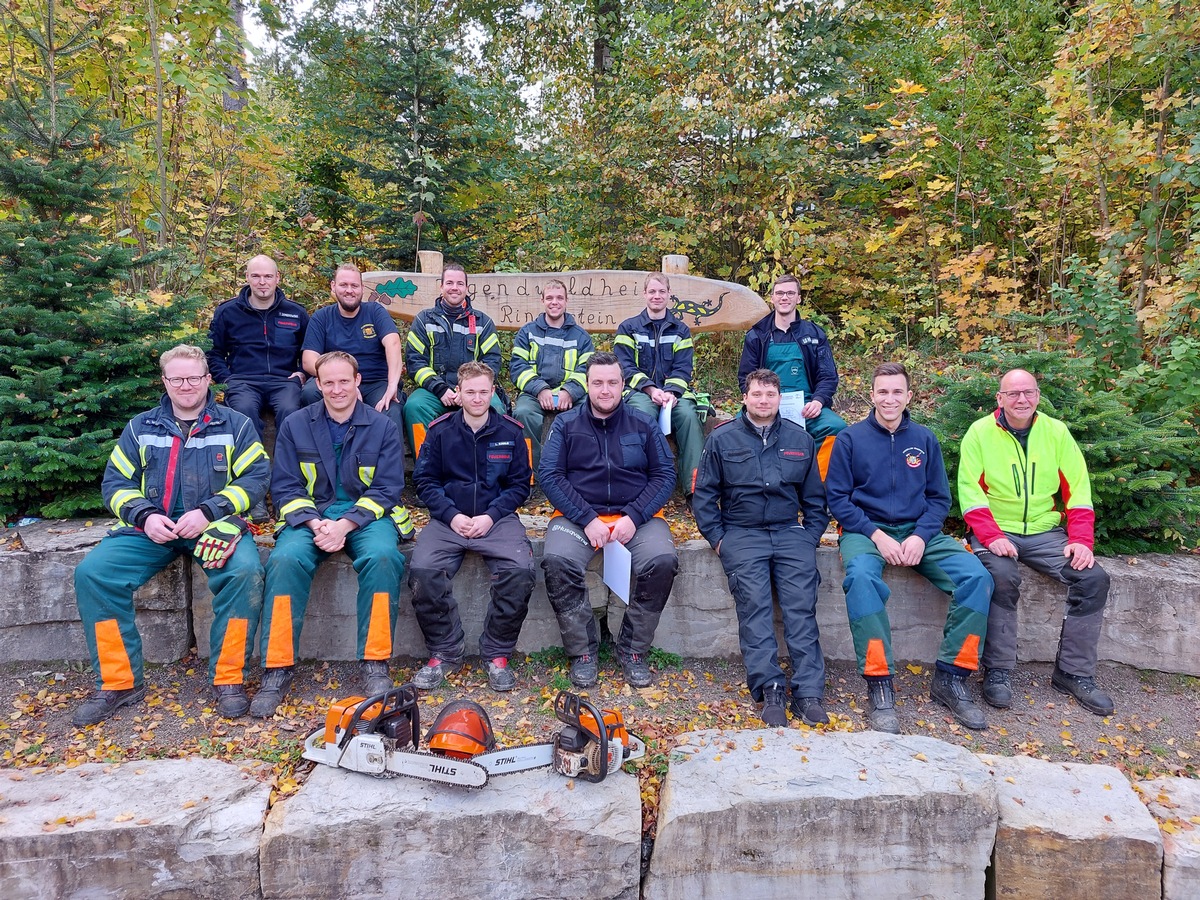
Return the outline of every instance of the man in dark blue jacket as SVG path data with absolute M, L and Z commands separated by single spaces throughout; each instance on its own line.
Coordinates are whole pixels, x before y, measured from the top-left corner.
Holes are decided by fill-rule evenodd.
M 358 577 L 357 646 L 366 696 L 374 696 L 392 687 L 389 669 L 404 560 L 397 546 L 398 521 L 394 519 L 403 487 L 403 458 L 399 433 L 393 422 L 358 399 L 360 378 L 354 358 L 340 350 L 321 355 L 315 367 L 323 401 L 299 410 L 284 421 L 278 434 L 271 489 L 285 525 L 267 562 L 260 650 L 264 668 L 262 684 L 250 707 L 251 716 L 270 717 L 286 694 L 293 677 L 305 611 L 316 569 L 329 555 L 344 550 L 351 558 Z
M 622 402 L 624 380 L 618 357 L 608 351 L 594 353 L 586 366 L 587 402 L 556 418 L 545 446 L 538 475 L 543 490 L 556 509 L 547 533 L 542 564 L 548 597 L 556 613 L 567 655 L 571 658 L 569 678 L 576 687 L 585 688 L 597 683 L 599 630 L 586 592 L 585 577 L 588 563 L 608 542 L 620 542 L 630 551 L 633 582 L 629 601 L 615 646 L 627 681 L 633 687 L 647 687 L 652 681 L 647 659 L 657 625 L 673 584 L 679 563 L 668 525 L 659 514 L 675 486 L 673 458 L 656 421 Z
M 308 323 L 308 314 L 302 306 L 289 300 L 279 288 L 280 275 L 275 262 L 270 257 L 259 255 L 250 260 L 246 270 L 247 283 L 237 296 L 219 306 L 215 312 L 209 331 L 210 348 L 207 359 L 214 381 L 225 386 L 223 403 L 245 415 L 254 423 L 261 441 L 263 425 L 261 414 L 264 403 L 273 410 L 277 427 L 301 405 L 300 394 L 305 377 L 301 364 L 301 351 Z
M 910 420 L 907 408 L 912 396 L 908 372 L 900 363 L 885 363 L 875 368 L 871 398 L 875 408 L 866 419 L 841 432 L 833 451 L 825 487 L 830 508 L 843 530 L 839 545 L 845 571 L 844 588 L 851 631 L 860 668 L 868 685 L 869 717 L 872 729 L 899 734 L 899 722 L 894 709 L 891 633 L 886 604 L 890 592 L 882 577 L 885 564 L 912 567 L 951 598 L 931 689 L 932 699 L 948 708 L 958 721 L 969 728 L 986 729 L 986 718 L 967 690 L 966 678 L 977 669 L 986 627 L 993 581 L 981 562 L 958 541 L 940 532 L 952 503 L 939 443 L 930 430 Z
M 752 698 L 762 702 L 762 722 L 771 727 L 787 725 L 785 678 L 779 663 L 773 611 L 773 591 L 778 596 L 792 668 L 791 707 L 795 715 L 810 726 L 829 722 L 823 706 L 825 674 L 816 615 L 817 592 L 820 582 L 815 553 L 829 520 L 812 440 L 803 428 L 779 415 L 779 377 L 769 370 L 761 369 L 748 373 L 743 413 L 716 429 L 706 441 L 698 473 L 693 508 L 699 530 L 715 549 L 725 570 L 738 615 L 740 644 Z
M 413 553 L 409 580 L 417 620 L 431 658 L 412 680 L 419 689 L 433 690 L 462 665 L 466 639 L 453 590 L 453 580 L 467 551 L 479 552 L 489 569 L 491 596 L 478 646 L 493 691 L 513 690 L 517 682 L 508 664 L 523 625 L 535 579 L 531 546 L 516 510 L 529 497 L 531 473 L 522 427 L 518 421 L 490 409 L 495 377 L 490 367 L 479 362 L 466 362 L 458 368 L 457 380 L 460 409 L 432 421 L 413 473 L 419 498 L 428 506 L 431 521 L 422 529 Z
M 771 302 L 775 310 L 751 327 L 745 338 L 738 372 L 739 384 L 745 392 L 748 373 L 759 368 L 769 369 L 779 375 L 783 392 L 803 391 L 805 400 L 802 410 L 803 424 L 817 444 L 818 464 L 823 478 L 826 472 L 835 436 L 846 427 L 846 422 L 831 409 L 839 378 L 829 342 L 823 329 L 798 315 L 797 308 L 800 298 L 800 282 L 794 275 L 783 275 L 773 284 Z

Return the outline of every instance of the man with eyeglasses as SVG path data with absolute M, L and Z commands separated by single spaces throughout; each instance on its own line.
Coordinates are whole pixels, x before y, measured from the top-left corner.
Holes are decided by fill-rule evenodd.
M 738 372 L 739 385 L 745 394 L 748 374 L 757 369 L 766 368 L 780 376 L 782 393 L 803 391 L 805 400 L 801 413 L 804 425 L 816 443 L 818 468 L 824 480 L 836 435 L 847 427 L 847 423 L 831 409 L 839 380 L 837 369 L 828 339 L 823 329 L 798 315 L 797 308 L 800 298 L 800 284 L 795 275 L 785 274 L 777 279 L 772 288 L 771 300 L 774 310 L 754 325 L 745 336 Z
M 243 715 L 250 705 L 243 686 L 262 603 L 263 569 L 253 540 L 240 540 L 245 529 L 244 514 L 266 494 L 269 469 L 268 458 L 251 421 L 239 412 L 215 404 L 204 350 L 183 344 L 161 354 L 160 362 L 166 393 L 157 407 L 130 420 L 112 451 L 101 483 L 105 504 L 120 521 L 75 570 L 75 594 L 96 679 L 96 691 L 76 710 L 71 723 L 77 727 L 95 724 L 144 697 L 142 642 L 135 623 L 133 592 L 179 556 L 195 554 L 206 574 L 214 597 L 209 673 L 219 714 L 230 718 Z
M 1036 410 L 1041 396 L 1034 375 L 1016 368 L 1002 377 L 997 395 L 998 410 L 972 424 L 963 438 L 958 476 L 960 502 L 973 549 L 995 580 L 982 661 L 986 671 L 982 696 L 992 706 L 1005 709 L 1012 704 L 1011 675 L 1016 663 L 1020 562 L 1067 585 L 1067 604 L 1052 681 L 1054 689 L 1074 697 L 1086 710 L 1105 717 L 1114 711 L 1113 700 L 1095 684 L 1098 644 L 1110 578 L 1093 556 L 1095 515 L 1091 499 L 1089 475 L 1082 452 L 1064 423 Z

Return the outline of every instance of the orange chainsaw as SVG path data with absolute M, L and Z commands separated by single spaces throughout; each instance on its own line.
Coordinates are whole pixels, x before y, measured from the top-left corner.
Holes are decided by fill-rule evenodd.
M 407 684 L 372 698 L 350 697 L 334 705 L 327 714 L 325 728 L 312 733 L 305 742 L 303 757 L 324 764 L 383 777 L 402 775 L 440 783 L 469 787 L 483 787 L 491 775 L 502 775 L 545 767 L 565 776 L 598 783 L 627 762 L 644 757 L 645 743 L 627 731 L 619 710 L 602 710 L 575 694 L 560 691 L 554 702 L 555 715 L 562 724 L 550 742 L 498 749 L 487 712 L 472 700 L 454 700 L 442 708 L 426 736 L 426 750 L 419 749 L 420 723 L 416 688 Z

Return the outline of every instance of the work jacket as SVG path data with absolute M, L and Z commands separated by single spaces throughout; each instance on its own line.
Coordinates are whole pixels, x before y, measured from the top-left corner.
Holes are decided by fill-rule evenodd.
M 523 326 L 516 334 L 510 359 L 510 378 L 517 389 L 535 398 L 544 390 L 567 390 L 574 403 L 579 403 L 586 392 L 585 364 L 594 351 L 593 341 L 587 331 L 578 325 L 571 314 L 565 313 L 563 326 L 555 328 L 548 325 L 545 314 L 539 315 L 534 321 Z
M 286 378 L 301 371 L 301 351 L 310 317 L 302 306 L 288 299 L 280 289 L 276 288 L 274 303 L 263 311 L 250 305 L 250 286 L 244 286 L 238 295 L 217 307 L 209 329 L 210 349 L 207 354 L 210 371 L 216 384 L 228 384 L 231 378 L 242 376 L 271 376 Z
M 647 310 L 620 323 L 614 342 L 614 352 L 620 362 L 626 385 L 630 390 L 640 391 L 650 387 L 656 387 L 682 397 L 689 394 L 694 365 L 694 351 L 690 328 L 668 309 L 662 319 L 651 319 Z
M 417 386 L 425 389 L 439 398 L 448 390 L 457 387 L 457 370 L 464 362 L 477 361 L 487 364 L 499 378 L 501 363 L 500 345 L 493 320 L 484 313 L 473 310 L 469 296 L 460 307 L 451 308 L 439 297 L 434 306 L 417 313 L 408 331 L 405 353 L 406 367 Z
M 829 341 L 823 329 L 813 323 L 798 316 L 785 332 L 780 332 L 774 325 L 774 313 L 770 313 L 758 322 L 747 332 L 738 371 L 738 379 L 741 390 L 745 393 L 747 376 L 756 369 L 767 368 L 767 354 L 771 344 L 776 340 L 794 342 L 800 346 L 810 399 L 820 401 L 825 408 L 832 408 L 839 378 Z

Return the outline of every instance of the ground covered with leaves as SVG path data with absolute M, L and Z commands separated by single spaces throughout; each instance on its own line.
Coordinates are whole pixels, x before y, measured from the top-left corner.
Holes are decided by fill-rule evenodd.
M 273 718 L 226 720 L 217 715 L 207 682 L 207 662 L 192 655 L 179 663 L 147 669 L 147 701 L 123 710 L 103 724 L 80 729 L 70 726 L 71 712 L 88 694 L 92 678 L 85 665 L 50 667 L 43 664 L 8 671 L 0 683 L 0 765 L 36 772 L 88 763 L 200 756 L 239 762 L 262 761 L 273 767 L 276 778 L 273 800 L 294 793 L 314 766 L 300 757 L 303 738 L 322 725 L 330 703 L 360 692 L 357 663 L 309 663 L 301 665 L 289 696 Z M 957 725 L 943 708 L 929 701 L 930 666 L 910 663 L 897 676 L 898 711 L 904 733 L 931 736 L 981 752 L 1114 765 L 1135 780 L 1166 774 L 1200 778 L 1200 679 L 1103 665 L 1099 680 L 1114 696 L 1117 709 L 1113 717 L 1097 718 L 1049 687 L 1050 664 L 1023 664 L 1014 675 L 1015 706 L 1007 711 L 987 709 L 990 728 L 976 733 Z M 655 684 L 638 691 L 625 684 L 608 644 L 602 650 L 601 683 L 587 694 L 602 707 L 621 709 L 629 728 L 647 741 L 646 760 L 631 766 L 641 781 L 644 833 L 652 838 L 656 825 L 659 793 L 676 736 L 695 729 L 721 728 L 735 741 L 739 731 L 763 727 L 739 662 L 682 659 L 656 650 L 652 656 Z M 475 658 L 440 689 L 421 696 L 421 722 L 427 725 L 444 703 L 463 696 L 477 700 L 488 712 L 502 746 L 549 740 L 556 724 L 551 705 L 558 691 L 569 688 L 566 657 L 557 649 L 513 658 L 519 688 L 504 695 L 490 691 L 481 662 Z M 832 722 L 822 730 L 859 731 L 866 729 L 863 683 L 850 663 L 829 664 L 827 702 Z M 411 678 L 422 661 L 400 659 L 392 670 L 398 683 Z M 790 728 L 809 731 L 795 721 Z

